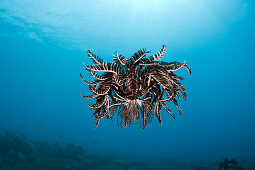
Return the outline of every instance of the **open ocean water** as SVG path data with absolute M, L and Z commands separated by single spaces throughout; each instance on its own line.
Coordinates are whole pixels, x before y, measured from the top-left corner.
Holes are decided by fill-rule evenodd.
M 251 0 L 108 0 L 76 0 L 72 1 L 64 0 L 0 0 L 0 170 L 45 170 L 120 169 L 126 170 L 177 169 L 210 170 L 219 169 L 219 164 L 224 163 L 224 159 L 236 160 L 238 164 L 228 163 L 236 168 L 255 169 L 255 68 L 255 1 Z M 99 126 L 94 130 L 95 120 L 92 116 L 93 112 L 84 102 L 93 103 L 93 100 L 85 100 L 80 96 L 80 92 L 85 95 L 91 94 L 87 86 L 82 81 L 79 75 L 81 72 L 87 79 L 92 80 L 88 73 L 83 67 L 83 63 L 92 65 L 92 61 L 87 55 L 87 50 L 92 51 L 107 62 L 113 62 L 113 54 L 117 51 L 126 57 L 130 57 L 141 48 L 145 48 L 154 54 L 160 50 L 163 44 L 167 45 L 167 49 L 162 61 L 185 61 L 192 69 L 191 77 L 184 68 L 177 72 L 186 79 L 182 81 L 187 93 L 187 99 L 179 102 L 184 114 L 180 116 L 177 109 L 172 104 L 168 105 L 175 113 L 176 119 L 172 118 L 166 111 L 162 110 L 162 126 L 155 117 L 152 122 L 143 130 L 134 124 L 129 128 L 121 128 L 117 123 L 117 115 L 113 116 L 113 121 L 106 118 L 101 120 Z

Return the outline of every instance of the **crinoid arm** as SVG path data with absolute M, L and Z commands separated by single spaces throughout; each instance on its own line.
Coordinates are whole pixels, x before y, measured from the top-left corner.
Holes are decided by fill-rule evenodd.
M 96 120 L 95 129 L 99 124 L 100 120 L 105 117 L 112 120 L 116 114 L 118 126 L 125 127 L 129 127 L 133 124 L 139 124 L 143 130 L 147 124 L 151 123 L 155 116 L 162 125 L 161 114 L 162 110 L 168 113 L 175 119 L 175 115 L 167 104 L 168 102 L 172 102 L 182 115 L 182 111 L 178 103 L 177 99 L 181 100 L 181 95 L 185 101 L 186 97 L 186 90 L 181 82 L 184 78 L 174 73 L 182 68 L 185 67 L 191 76 L 191 69 L 186 63 L 186 61 L 182 62 L 173 61 L 171 62 L 160 61 L 166 52 L 166 47 L 164 44 L 161 49 L 155 54 L 148 57 L 150 52 L 143 48 L 141 49 L 129 58 L 126 58 L 122 55 L 116 53 L 113 58 L 114 62 L 110 63 L 106 62 L 90 51 L 87 52 L 89 58 L 93 61 L 95 65 L 90 65 L 84 64 L 85 70 L 89 71 L 90 76 L 96 80 L 90 81 L 86 81 L 80 73 L 80 76 L 83 82 L 88 85 L 89 89 L 92 94 L 86 96 L 81 94 L 82 97 L 86 99 L 95 99 L 97 103 L 91 104 L 85 102 L 94 112 L 93 116 Z

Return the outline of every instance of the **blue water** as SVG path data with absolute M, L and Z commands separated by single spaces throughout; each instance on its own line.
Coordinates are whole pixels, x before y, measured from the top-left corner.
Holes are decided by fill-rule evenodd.
M 250 0 L 198 0 L 192 1 L 182 0 L 178 1 L 156 0 L 99 0 L 87 1 L 77 0 L 73 1 L 61 0 L 52 1 L 48 0 L 29 1 L 25 0 L 0 0 L 0 132 L 8 131 L 20 133 L 24 133 L 28 138 L 64 144 L 72 142 L 82 146 L 92 152 L 102 155 L 110 155 L 119 159 L 154 159 L 166 157 L 184 160 L 217 160 L 227 157 L 241 160 L 248 159 L 255 159 L 255 114 L 254 110 L 255 80 L 254 72 L 255 52 L 255 2 Z M 141 48 L 146 48 L 154 53 L 160 50 L 163 44 L 167 44 L 167 51 L 162 60 L 170 62 L 176 60 L 180 62 L 186 60 L 192 71 L 191 77 L 184 69 L 178 73 L 186 78 L 183 82 L 187 92 L 187 100 L 181 100 L 180 105 L 183 111 L 183 116 L 178 115 L 177 109 L 173 109 L 176 116 L 175 120 L 166 112 L 162 110 L 162 127 L 155 118 L 152 123 L 147 125 L 144 131 L 137 125 L 121 129 L 117 124 L 115 116 L 113 121 L 104 118 L 94 130 L 95 120 L 91 116 L 93 112 L 89 110 L 79 92 L 89 95 L 88 88 L 79 77 L 79 73 L 89 75 L 83 68 L 83 63 L 92 64 L 86 53 L 89 49 L 110 63 L 113 55 L 116 51 L 128 57 Z

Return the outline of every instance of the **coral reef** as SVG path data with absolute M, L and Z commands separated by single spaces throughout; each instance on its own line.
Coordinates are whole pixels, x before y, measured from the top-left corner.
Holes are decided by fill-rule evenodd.
M 0 135 L 0 170 L 70 170 L 153 170 L 157 169 L 164 170 L 215 170 L 219 169 L 226 170 L 242 170 L 235 160 L 230 161 L 226 159 L 218 165 L 218 162 L 209 162 L 189 163 L 171 158 L 167 158 L 159 160 L 135 161 L 116 159 L 109 157 L 105 157 L 86 152 L 83 148 L 72 143 L 64 145 L 53 144 L 43 141 L 32 141 L 27 139 L 21 134 L 12 134 L 7 132 L 3 135 Z M 255 161 L 246 161 L 247 167 L 241 165 L 247 169 L 254 169 L 255 165 Z
M 233 160 L 228 160 L 226 157 L 223 162 L 219 163 L 219 169 L 222 170 L 243 170 L 245 169 L 240 166 L 238 166 L 238 162 L 236 160 L 232 159 Z

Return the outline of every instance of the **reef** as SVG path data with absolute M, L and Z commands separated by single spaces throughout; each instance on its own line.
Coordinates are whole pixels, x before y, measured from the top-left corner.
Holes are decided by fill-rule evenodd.
M 219 163 L 219 169 L 222 170 L 243 170 L 245 169 L 240 166 L 238 166 L 238 162 L 234 159 L 230 160 L 229 161 L 226 157 L 223 162 Z
M 186 99 L 186 92 L 184 87 L 180 81 L 185 79 L 184 78 L 173 73 L 183 67 L 185 67 L 191 75 L 191 68 L 184 62 L 179 62 L 175 61 L 171 62 L 167 62 L 159 61 L 164 55 L 166 51 L 166 46 L 163 45 L 162 49 L 154 55 L 147 57 L 150 52 L 145 49 L 142 49 L 137 52 L 130 58 L 126 58 L 117 52 L 114 56 L 114 62 L 110 63 L 106 62 L 90 51 L 88 50 L 88 55 L 96 65 L 91 65 L 84 64 L 84 67 L 95 80 L 90 82 L 85 80 L 81 74 L 80 75 L 83 82 L 87 84 L 92 95 L 88 96 L 85 96 L 81 94 L 83 98 L 90 99 L 96 98 L 96 104 L 89 104 L 85 101 L 86 104 L 93 110 L 95 110 L 93 116 L 96 120 L 95 128 L 98 126 L 100 119 L 106 117 L 112 120 L 113 115 L 117 112 L 117 121 L 120 126 L 129 127 L 131 124 L 140 122 L 140 126 L 144 129 L 147 124 L 152 122 L 153 117 L 157 117 L 158 121 L 162 124 L 161 115 L 161 109 L 164 108 L 174 119 L 175 117 L 172 111 L 167 105 L 166 102 L 172 102 L 182 115 L 182 111 L 178 104 L 177 99 L 183 98 Z
M 3 135 L 0 135 L 0 170 L 44 170 L 48 169 L 53 170 L 84 170 L 93 169 L 98 170 L 109 169 L 118 169 L 125 170 L 130 169 L 130 167 L 140 170 L 145 169 L 147 168 L 141 163 L 116 160 L 106 156 L 99 156 L 93 153 L 87 152 L 81 147 L 73 143 L 70 143 L 65 145 L 61 145 L 57 143 L 50 143 L 46 141 L 34 141 L 26 139 L 23 134 L 14 134 L 7 132 Z
M 89 152 L 87 148 L 79 146 L 74 143 L 61 144 L 55 143 L 50 143 L 46 141 L 36 141 L 27 139 L 23 134 L 15 134 L 6 132 L 5 134 L 0 135 L 0 170 L 72 170 L 142 170 L 153 170 L 157 169 L 164 170 L 214 170 L 218 169 L 227 170 L 236 170 L 249 169 L 251 170 L 255 168 L 255 160 L 242 160 L 241 164 L 243 168 L 241 168 L 235 160 L 230 160 L 225 159 L 223 162 L 216 161 L 200 162 L 194 162 L 179 160 L 172 158 L 161 158 L 146 160 L 141 159 L 139 160 L 123 160 L 120 156 L 116 157 L 106 156 L 105 154 L 99 153 Z M 91 149 L 91 146 L 87 147 Z

